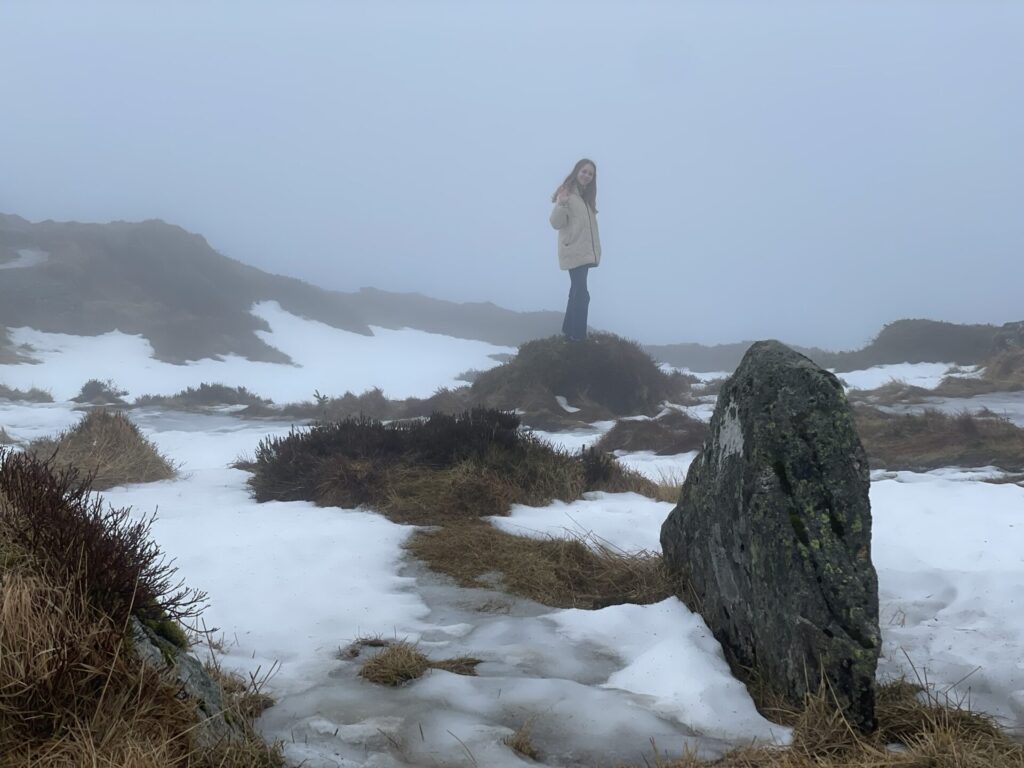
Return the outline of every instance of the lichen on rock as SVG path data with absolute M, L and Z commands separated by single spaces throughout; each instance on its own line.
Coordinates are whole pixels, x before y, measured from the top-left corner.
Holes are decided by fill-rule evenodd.
M 874 728 L 874 678 L 880 646 L 876 573 L 870 558 L 871 525 L 868 463 L 841 385 L 835 376 L 777 341 L 756 342 L 721 392 L 708 437 L 683 486 L 679 502 L 662 526 L 661 541 L 667 565 L 685 579 L 700 611 L 734 669 L 799 707 L 805 695 L 826 680 L 851 722 L 864 731 Z

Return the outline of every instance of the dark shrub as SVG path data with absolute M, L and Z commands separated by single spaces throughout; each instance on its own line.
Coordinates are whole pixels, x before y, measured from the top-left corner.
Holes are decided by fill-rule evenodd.
M 32 558 L 41 570 L 56 583 L 69 584 L 88 596 L 89 603 L 114 620 L 116 626 L 123 626 L 131 612 L 142 620 L 185 619 L 197 615 L 205 594 L 186 588 L 174 580 L 176 569 L 169 564 L 156 543 L 149 539 L 153 516 L 133 521 L 129 508 L 117 509 L 106 506 L 101 498 L 90 494 L 90 481 L 73 468 L 59 469 L 31 454 L 0 450 L 0 511 L 0 537 L 9 546 Z
M 423 523 L 507 513 L 509 503 L 546 504 L 552 499 L 572 500 L 585 490 L 651 490 L 649 481 L 620 467 L 611 457 L 573 455 L 556 449 L 519 429 L 519 419 L 514 413 L 475 408 L 457 415 L 435 413 L 426 420 L 386 423 L 361 417 L 294 431 L 285 437 L 263 439 L 257 449 L 250 482 L 257 500 L 311 500 L 323 505 L 350 507 L 368 503 L 398 521 Z
M 101 381 L 96 379 L 91 379 L 82 386 L 79 394 L 71 400 L 78 403 L 126 405 L 126 403 L 122 398 L 127 395 L 127 391 L 119 388 L 112 380 Z
M 528 342 L 520 347 L 518 355 L 509 362 L 480 374 L 472 384 L 471 391 L 474 400 L 490 407 L 511 408 L 534 402 L 553 403 L 555 394 L 563 396 L 574 404 L 591 404 L 618 416 L 651 411 L 667 398 L 678 393 L 679 387 L 687 383 L 686 377 L 670 378 L 639 345 L 612 334 L 594 333 L 584 342 L 569 342 L 559 336 Z
M 140 406 L 156 405 L 181 408 L 226 405 L 268 405 L 273 401 L 255 394 L 243 386 L 233 387 L 218 383 L 209 384 L 204 382 L 195 388 L 189 387 L 171 396 L 151 395 L 143 395 L 135 399 L 135 405 Z

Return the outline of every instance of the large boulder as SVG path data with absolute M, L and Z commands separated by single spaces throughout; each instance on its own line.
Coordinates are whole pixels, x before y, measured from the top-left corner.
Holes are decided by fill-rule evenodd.
M 869 466 L 842 388 L 836 377 L 777 341 L 755 342 L 720 393 L 704 448 L 690 468 L 678 504 L 661 527 L 661 542 L 667 566 L 685 579 L 696 605 L 736 672 L 798 705 L 826 679 L 851 723 L 866 731 L 874 729 L 874 680 L 880 645 L 876 572 L 870 558 Z

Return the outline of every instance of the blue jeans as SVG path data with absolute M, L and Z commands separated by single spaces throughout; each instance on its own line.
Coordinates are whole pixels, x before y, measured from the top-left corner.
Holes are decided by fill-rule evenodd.
M 587 287 L 587 274 L 592 265 L 585 265 L 568 270 L 571 283 L 565 316 L 561 332 L 570 340 L 585 340 L 587 336 L 588 310 L 590 297 Z

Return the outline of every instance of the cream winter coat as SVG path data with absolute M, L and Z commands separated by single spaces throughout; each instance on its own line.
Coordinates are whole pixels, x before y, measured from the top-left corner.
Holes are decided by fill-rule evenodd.
M 597 217 L 579 194 L 573 191 L 564 203 L 556 203 L 550 215 L 550 223 L 558 232 L 558 254 L 560 269 L 566 270 L 585 265 L 599 266 L 601 255 L 601 248 Z

